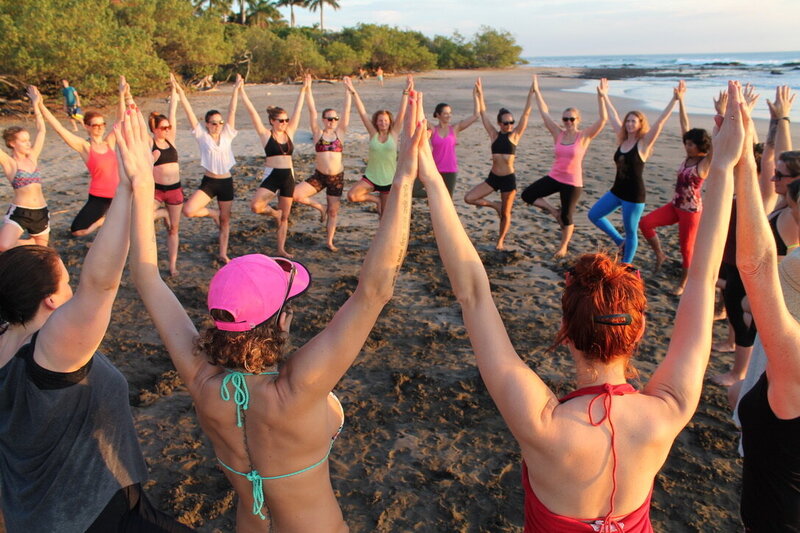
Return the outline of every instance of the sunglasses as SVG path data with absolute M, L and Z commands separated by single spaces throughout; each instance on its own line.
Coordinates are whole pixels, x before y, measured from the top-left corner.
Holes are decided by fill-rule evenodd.
M 500 123 L 504 126 L 512 125 L 515 124 L 515 120 L 510 120 L 512 121 L 504 121 Z
M 784 174 L 777 170 L 775 170 L 774 175 L 771 180 L 772 181 L 779 181 L 785 178 L 794 178 L 798 176 L 799 175 L 794 175 Z
M 88 126 L 91 128 L 96 128 L 103 127 L 107 124 L 104 122 L 100 123 L 96 123 L 90 124 Z
M 172 129 L 172 126 L 170 125 L 166 126 L 161 126 L 157 128 L 157 129 L 165 131 L 168 131 Z
M 286 305 L 295 276 L 297 270 L 293 262 L 280 258 L 272 258 L 285 272 L 289 273 L 289 279 L 285 295 L 282 303 L 279 309 L 275 315 L 275 324 L 277 327 L 281 315 Z
M 331 116 L 333 117 L 323 117 L 324 120 L 331 121 L 336 121 L 340 120 L 340 117 L 336 116 Z
M 216 126 L 225 124 L 224 123 L 224 121 L 215 121 L 211 122 L 207 122 L 208 125 Z
M 562 121 L 567 122 L 574 122 L 578 119 L 575 117 L 562 117 Z
M 288 123 L 290 119 L 286 118 L 276 118 L 278 119 L 273 119 L 274 122 L 283 123 Z

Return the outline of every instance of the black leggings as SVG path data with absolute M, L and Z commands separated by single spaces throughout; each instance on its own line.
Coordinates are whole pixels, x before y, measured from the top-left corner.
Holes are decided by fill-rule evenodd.
M 532 204 L 538 199 L 559 192 L 561 203 L 560 217 L 562 224 L 566 226 L 573 224 L 573 215 L 577 204 L 582 192 L 582 187 L 578 187 L 562 183 L 548 176 L 544 176 L 526 188 L 522 193 L 521 197 L 527 204 Z
M 182 524 L 154 507 L 143 492 L 139 483 L 118 490 L 91 526 L 86 531 L 86 533 L 189 533 L 194 532 L 194 530 Z
M 744 311 L 742 307 L 742 300 L 746 295 L 744 287 L 738 270 L 736 266 L 722 262 L 722 269 L 726 283 L 723 292 L 723 297 L 726 311 L 730 322 L 734 330 L 735 336 L 735 345 L 743 347 L 749 347 L 753 346 L 756 334 L 756 326 L 754 321 L 748 326 L 744 319 Z

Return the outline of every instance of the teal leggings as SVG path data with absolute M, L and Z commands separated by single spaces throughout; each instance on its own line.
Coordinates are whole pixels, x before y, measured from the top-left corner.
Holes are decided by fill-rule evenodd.
M 588 214 L 590 221 L 612 238 L 617 246 L 624 244 L 623 262 L 631 264 L 635 255 L 638 244 L 638 226 L 644 210 L 645 203 L 628 202 L 620 199 L 610 191 L 605 194 L 593 205 Z M 621 207 L 625 234 L 624 238 L 606 217 Z

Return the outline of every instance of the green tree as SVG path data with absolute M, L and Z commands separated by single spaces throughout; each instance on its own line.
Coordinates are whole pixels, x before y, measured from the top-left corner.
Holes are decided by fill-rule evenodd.
M 290 27 L 293 28 L 296 26 L 296 21 L 294 11 L 294 6 L 302 7 L 306 7 L 307 0 L 277 0 L 275 4 L 277 7 L 281 7 L 290 6 Z
M 480 31 L 475 34 L 472 43 L 472 51 L 474 55 L 477 67 L 502 67 L 511 66 L 520 61 L 520 55 L 523 48 L 517 45 L 512 34 L 506 31 L 499 31 L 486 26 L 481 26 Z
M 319 8 L 320 16 L 320 30 L 324 32 L 324 25 L 323 8 L 325 4 L 329 5 L 332 9 L 337 10 L 341 8 L 337 0 L 307 0 L 306 5 L 311 11 L 317 11 Z
M 334 41 L 324 48 L 323 53 L 330 66 L 329 74 L 337 78 L 343 76 L 353 74 L 361 66 L 362 62 L 360 55 L 348 45 L 339 41 Z

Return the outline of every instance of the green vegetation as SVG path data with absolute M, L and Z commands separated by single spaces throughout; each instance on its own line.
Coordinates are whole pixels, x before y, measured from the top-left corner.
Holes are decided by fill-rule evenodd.
M 164 89 L 169 70 L 192 82 L 212 76 L 219 81 L 241 72 L 251 82 L 281 81 L 298 78 L 308 71 L 318 77 L 337 77 L 355 73 L 362 67 L 372 71 L 380 65 L 386 72 L 405 72 L 444 68 L 506 67 L 519 63 L 521 50 L 510 33 L 483 26 L 470 40 L 458 33 L 430 38 L 421 33 L 385 25 L 361 24 L 335 32 L 322 30 L 323 9 L 340 9 L 338 0 L 39 0 L 34 1 L 0 0 L 0 95 L 18 95 L 25 83 L 33 83 L 55 92 L 61 78 L 67 78 L 87 97 L 109 94 L 115 90 L 117 75 L 125 73 L 135 93 Z M 279 5 L 320 11 L 320 26 L 310 27 L 290 26 L 278 10 Z

